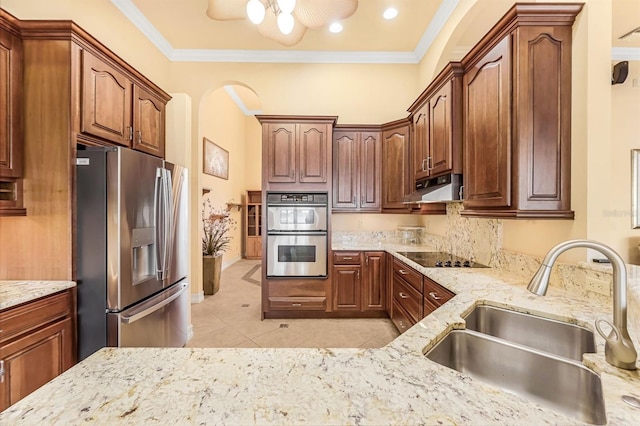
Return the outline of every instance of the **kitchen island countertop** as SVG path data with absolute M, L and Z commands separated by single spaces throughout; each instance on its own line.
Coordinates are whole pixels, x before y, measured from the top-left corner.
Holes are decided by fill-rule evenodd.
M 70 281 L 24 280 L 7 280 L 5 281 L 0 281 L 0 310 L 8 308 L 59 292 L 76 286 L 76 282 Z
M 423 355 L 453 328 L 464 328 L 463 316 L 480 302 L 580 324 L 592 330 L 595 318 L 611 317 L 611 306 L 602 306 L 589 299 L 576 298 L 550 286 L 548 296 L 542 297 L 529 293 L 521 277 L 495 269 L 422 268 L 387 247 L 387 251 L 456 293 L 455 297 L 382 349 L 220 349 L 188 348 L 166 349 L 104 348 L 0 414 L 0 424 L 79 424 L 84 422 L 142 424 L 470 424 L 583 424 L 578 421 L 430 361 Z M 618 370 L 604 361 L 604 340 L 596 333 L 597 353 L 585 355 L 584 363 L 601 375 L 609 424 L 637 424 L 640 420 L 640 411 L 625 404 L 620 398 L 624 393 L 640 397 L 640 376 L 637 371 Z M 629 331 L 638 349 L 640 332 L 636 323 L 630 322 Z M 631 269 L 629 279 L 631 288 L 637 289 L 637 271 Z

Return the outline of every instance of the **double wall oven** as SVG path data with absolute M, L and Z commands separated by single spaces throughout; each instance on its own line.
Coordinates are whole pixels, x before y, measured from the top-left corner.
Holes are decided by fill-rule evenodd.
M 327 278 L 327 247 L 328 235 L 327 231 L 328 211 L 328 192 L 310 193 L 292 193 L 268 192 L 266 196 L 267 206 L 267 277 L 308 277 Z

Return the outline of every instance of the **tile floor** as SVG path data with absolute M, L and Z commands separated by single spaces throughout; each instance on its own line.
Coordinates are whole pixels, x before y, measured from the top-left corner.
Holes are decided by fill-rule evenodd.
M 267 348 L 284 347 L 371 348 L 384 346 L 397 337 L 399 333 L 389 319 L 268 319 L 261 321 L 260 261 L 243 260 L 233 264 L 222 272 L 220 290 L 214 296 L 205 296 L 203 303 L 191 305 L 194 337 L 187 343 L 186 347 L 226 347 L 241 348 L 262 347 Z

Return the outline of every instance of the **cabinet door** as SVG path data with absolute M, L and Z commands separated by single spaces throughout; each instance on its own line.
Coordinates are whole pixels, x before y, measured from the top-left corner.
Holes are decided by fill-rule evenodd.
M 403 204 L 404 198 L 410 191 L 408 181 L 409 157 L 408 159 L 409 139 L 409 125 L 390 130 L 383 131 L 382 150 L 383 165 L 382 170 L 383 174 L 382 183 L 382 207 L 383 211 L 409 211 L 407 205 Z
M 452 155 L 452 133 L 453 129 L 452 124 L 452 85 L 450 80 L 432 97 L 429 103 L 429 124 L 428 129 L 429 135 L 428 139 L 429 149 L 428 163 L 427 168 L 430 176 L 437 176 L 452 170 L 453 166 Z
M 130 146 L 130 139 L 132 135 L 132 117 L 131 113 L 132 101 L 132 83 L 125 75 L 115 68 L 105 63 L 85 50 L 82 56 L 83 60 L 82 81 L 82 104 L 81 131 L 125 146 Z
M 334 132 L 333 137 L 333 209 L 341 209 L 355 210 L 358 206 L 357 200 L 358 196 L 358 146 L 357 132 Z
M 324 124 L 302 123 L 298 125 L 298 140 L 299 158 L 298 163 L 299 167 L 298 180 L 301 183 L 327 183 L 327 150 L 329 146 L 331 135 L 331 130 L 330 126 Z
M 429 104 L 427 104 L 414 113 L 413 124 L 412 157 L 412 161 L 414 181 L 420 179 L 427 177 L 429 174 L 429 158 L 428 160 L 429 152 L 429 115 Z
M 363 294 L 364 298 L 363 303 L 363 310 L 386 310 L 385 265 L 385 252 L 364 252 L 365 261 L 364 272 Z
M 509 207 L 511 202 L 511 124 L 510 120 L 511 80 L 510 36 L 507 36 L 491 50 L 463 76 L 464 97 L 464 114 L 465 118 L 464 129 L 465 153 L 464 160 L 465 194 L 464 206 L 469 207 Z
M 23 53 L 22 40 L 4 28 L 0 28 L 0 78 L 0 177 L 20 177 L 22 173 L 22 154 L 23 150 L 22 131 L 22 118 L 23 114 L 22 107 L 22 71 Z M 0 200 L 4 199 L 0 192 Z
M 261 237 L 247 237 L 246 246 L 246 250 L 245 257 L 248 259 L 260 259 L 262 254 L 262 241 Z
M 333 294 L 334 310 L 360 311 L 362 298 L 361 291 L 361 265 L 336 265 L 333 269 Z
M 158 98 L 150 92 L 136 85 L 133 87 L 133 127 L 134 131 L 133 140 L 133 148 L 159 157 L 164 158 L 165 150 L 164 142 L 165 140 L 165 104 Z
M 72 366 L 73 361 L 72 346 L 73 332 L 71 319 L 67 319 L 56 322 L 34 333 L 28 334 L 0 348 L 0 359 L 4 361 L 5 379 L 0 385 L 0 412 L 15 403 L 54 378 Z
M 362 132 L 360 135 L 359 164 L 360 170 L 359 186 L 360 210 L 365 211 L 379 211 L 381 207 L 381 191 L 380 187 L 381 171 L 381 144 L 380 133 L 376 132 Z
M 269 183 L 296 183 L 295 166 L 295 157 L 296 149 L 295 145 L 296 131 L 296 125 L 292 123 L 270 123 L 266 125 L 265 139 L 264 143 L 267 150 L 267 178 Z

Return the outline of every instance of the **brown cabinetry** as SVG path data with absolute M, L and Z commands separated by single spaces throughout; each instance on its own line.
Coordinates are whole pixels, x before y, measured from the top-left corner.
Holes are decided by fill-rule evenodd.
M 289 184 L 302 183 L 316 185 L 313 187 L 326 187 L 330 182 L 330 174 L 332 129 L 337 117 L 270 116 L 261 115 L 255 117 L 262 123 L 263 131 L 263 177 L 265 182 L 269 184 Z
M 465 72 L 463 80 L 464 136 L 464 215 L 472 216 L 528 218 L 574 218 L 574 213 L 570 209 L 571 48 L 572 24 L 583 5 L 577 4 L 548 5 L 542 4 L 516 4 L 462 60 Z
M 423 291 L 424 295 L 423 300 L 423 317 L 428 315 L 436 309 L 441 306 L 453 297 L 454 293 L 441 286 L 434 281 L 424 276 L 423 281 Z
M 23 174 L 23 49 L 22 41 L 16 19 L 11 15 L 0 9 L 0 70 L 3 70 L 0 74 L 0 216 L 11 215 L 23 215 L 27 212 L 23 207 L 22 180 Z
M 436 177 L 446 173 L 462 173 L 462 80 L 463 70 L 461 64 L 457 62 L 450 62 L 407 110 L 411 113 L 413 126 L 412 148 L 412 164 L 414 181 L 425 178 Z
M 144 88 L 134 83 L 125 72 L 94 55 L 86 50 L 82 50 L 82 77 L 81 132 L 107 140 L 116 144 L 133 148 L 160 157 L 164 157 L 165 121 L 165 107 L 166 101 Z
M 333 310 L 340 311 L 368 312 L 375 311 L 385 311 L 386 307 L 385 263 L 385 252 L 334 251 L 333 256 L 333 269 L 332 273 L 333 293 Z
M 2 325 L 2 332 L 0 336 L 0 361 L 3 372 L 2 380 L 0 380 L 0 412 L 15 403 L 71 367 L 76 361 L 74 289 L 61 292 L 27 303 L 0 311 L 0 321 Z
M 398 330 L 402 333 L 452 298 L 455 294 L 428 278 L 398 259 L 394 257 L 392 269 L 392 287 L 391 318 Z
M 413 186 L 409 183 L 410 159 L 409 153 L 410 147 L 410 127 L 411 123 L 409 119 L 403 119 L 382 125 L 382 182 L 381 186 L 382 192 L 382 212 L 397 213 L 408 213 L 410 209 L 407 204 L 403 203 L 405 196 L 413 191 Z
M 250 259 L 260 259 L 262 256 L 262 191 L 247 191 L 246 197 L 245 216 L 245 258 Z
M 380 187 L 381 169 L 381 137 L 380 128 L 359 126 L 336 126 L 333 133 L 333 211 L 346 212 L 356 212 L 360 211 L 373 212 L 379 212 L 381 208 L 381 191 Z

